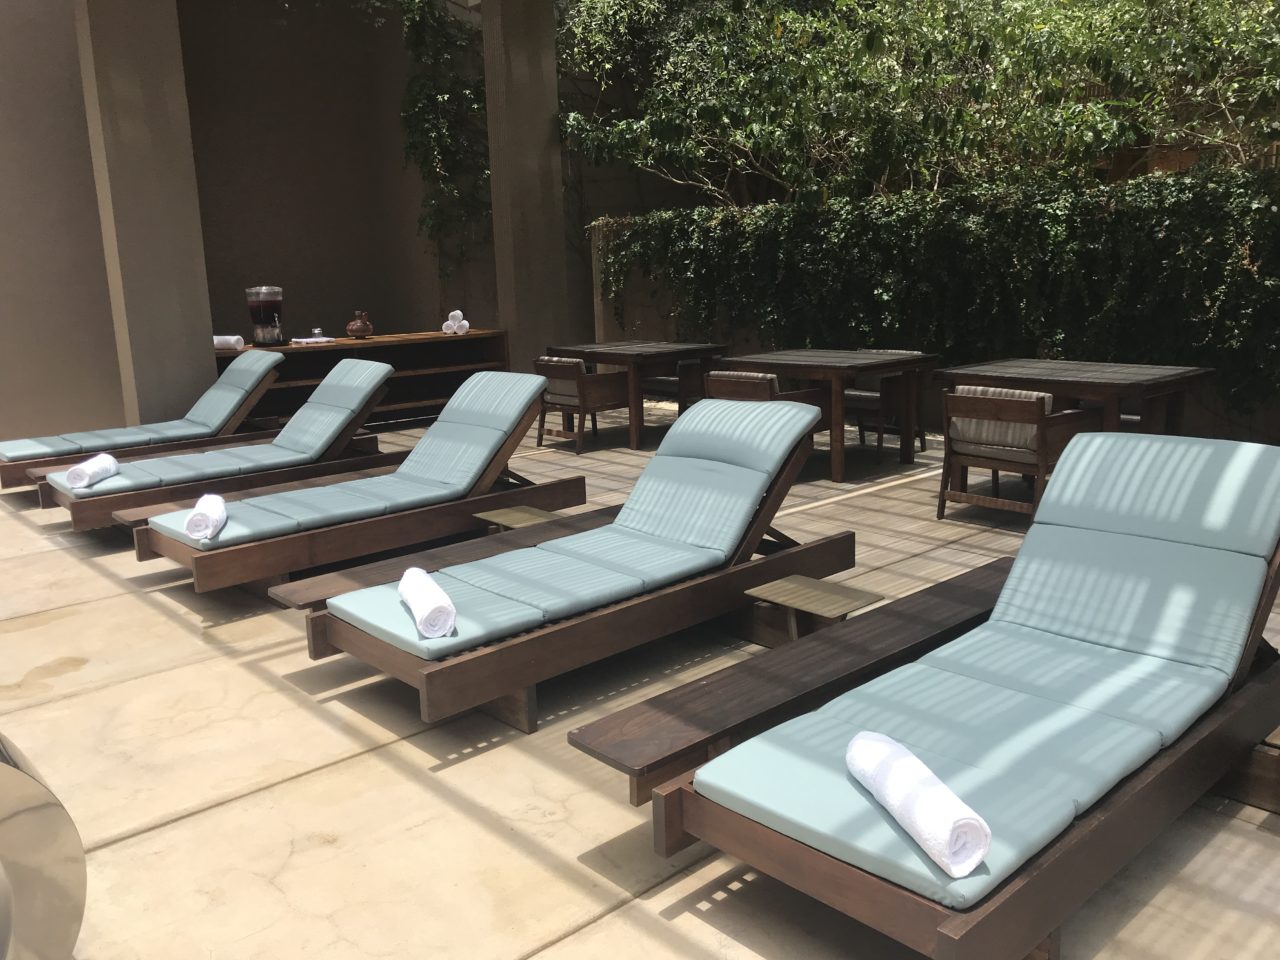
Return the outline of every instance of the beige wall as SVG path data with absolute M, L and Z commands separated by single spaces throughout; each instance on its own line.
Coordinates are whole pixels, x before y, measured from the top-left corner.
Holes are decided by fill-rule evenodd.
M 0 355 L 0 439 L 113 425 L 125 421 L 78 64 L 73 0 L 6 0 L 0 7 L 0 224 L 0 326 L 4 337 Z
M 204 255 L 175 0 L 79 0 L 77 15 L 81 76 L 94 170 L 126 419 L 152 423 L 182 416 L 215 375 Z
M 408 62 L 397 22 L 376 26 L 345 5 L 293 5 L 286 14 L 280 5 L 252 0 L 178 0 L 214 328 L 220 333 L 250 334 L 243 290 L 253 284 L 275 284 L 284 287 L 286 335 L 307 335 L 314 325 L 338 335 L 356 309 L 367 309 L 378 333 L 433 328 L 443 321 L 435 257 L 415 231 L 421 183 L 415 170 L 405 169 L 399 115 Z

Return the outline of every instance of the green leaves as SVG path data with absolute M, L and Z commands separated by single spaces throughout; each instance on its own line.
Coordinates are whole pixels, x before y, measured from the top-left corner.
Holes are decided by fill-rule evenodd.
M 768 347 L 915 347 L 942 354 L 950 364 L 1010 355 L 1215 366 L 1220 389 L 1233 407 L 1246 410 L 1280 388 L 1280 173 L 1207 168 L 1193 174 L 1144 176 L 1106 187 L 1074 180 L 1030 180 L 976 184 L 943 191 L 917 190 L 865 199 L 656 212 L 636 219 L 604 221 L 603 280 L 619 305 L 626 282 L 638 274 L 655 279 L 669 294 L 682 336 L 719 340 L 749 329 Z

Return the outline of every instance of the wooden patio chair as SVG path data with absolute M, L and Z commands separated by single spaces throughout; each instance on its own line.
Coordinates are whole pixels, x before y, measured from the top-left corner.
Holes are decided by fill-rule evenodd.
M 193 540 L 184 530 L 192 504 L 166 504 L 122 512 L 114 519 L 134 528 L 135 551 L 139 561 L 165 556 L 191 570 L 197 593 L 245 583 L 284 579 L 296 572 L 455 536 L 478 534 L 489 527 L 477 514 L 515 506 L 555 510 L 586 503 L 585 480 L 582 476 L 535 484 L 512 472 L 507 464 L 539 412 L 546 378 L 522 373 L 487 371 L 473 374 L 452 397 L 412 451 L 392 473 L 386 468 L 337 477 L 325 485 L 298 483 L 242 491 L 229 497 L 227 525 L 211 540 Z
M 860 445 L 866 444 L 866 429 L 869 425 L 877 434 L 877 449 L 883 450 L 885 434 L 897 422 L 898 412 L 901 408 L 904 377 L 899 373 L 888 374 L 865 373 L 854 376 L 853 386 L 844 390 L 846 414 L 853 416 L 858 432 Z M 927 437 L 921 418 L 917 416 L 916 438 L 921 452 L 927 451 Z M 917 377 L 919 393 L 916 410 L 922 410 L 928 378 L 922 375 Z M 863 352 L 891 355 L 913 355 L 914 351 L 876 349 Z
M 590 418 L 593 440 L 597 435 L 597 412 L 628 406 L 627 374 L 623 371 L 603 373 L 588 373 L 584 360 L 543 356 L 534 361 L 534 371 L 548 380 L 538 424 L 537 446 L 542 446 L 544 435 L 575 439 L 575 454 L 582 453 L 587 418 Z M 560 412 L 566 417 L 566 430 L 547 429 L 545 423 L 548 412 Z M 575 418 L 577 430 L 573 430 Z
M 854 564 L 854 537 L 848 532 L 801 545 L 770 527 L 772 520 L 812 448 L 811 430 L 818 413 L 812 406 L 779 402 L 751 403 L 703 399 L 675 422 L 623 505 L 271 589 L 270 596 L 286 605 L 306 609 L 309 652 L 317 660 L 343 651 L 418 689 L 423 719 L 433 722 L 478 707 L 529 733 L 537 728 L 536 683 L 752 604 L 744 590 L 793 574 L 824 577 Z M 411 564 L 433 571 L 458 608 L 456 634 L 434 640 L 421 637 L 398 599 L 395 580 Z
M 182 419 L 170 421 L 18 440 L 0 441 L 0 489 L 34 484 L 60 467 L 73 465 L 98 452 L 109 452 L 118 459 L 142 456 L 157 456 L 272 438 L 277 431 L 258 431 L 236 434 L 248 415 L 279 375 L 275 368 L 285 357 L 274 351 L 248 350 L 236 357 L 210 388 L 206 390 Z
M 948 500 L 1034 515 L 1052 470 L 1069 441 L 1080 432 L 1101 430 L 1101 412 L 1097 410 L 1070 410 L 1052 414 L 1052 394 L 979 386 L 961 386 L 943 395 L 944 455 L 938 502 L 937 517 L 942 520 Z M 1000 472 L 1019 474 L 1033 483 L 1032 503 L 1000 497 Z M 992 494 L 988 496 L 968 492 L 968 470 L 972 468 L 991 470 Z
M 776 374 L 742 371 L 722 370 L 707 373 L 704 378 L 704 395 L 708 398 L 731 400 L 769 401 L 782 400 L 809 404 L 818 407 L 820 414 L 813 428 L 815 433 L 829 429 L 830 417 L 829 413 L 830 399 L 827 391 L 817 388 L 789 391 L 781 391 Z
M 703 375 L 704 361 L 697 359 L 685 359 L 677 362 L 676 374 L 672 376 L 657 376 L 645 377 L 641 382 L 643 396 L 676 402 L 678 415 L 684 413 L 690 405 L 703 397 Z
M 698 742 L 708 762 L 657 787 L 653 794 L 656 848 L 669 856 L 700 839 L 935 960 L 1051 960 L 1060 954 L 1059 929 L 1075 910 L 1203 794 L 1244 762 L 1258 781 L 1275 783 L 1280 774 L 1280 753 L 1256 747 L 1280 722 L 1280 662 L 1262 634 L 1280 587 L 1280 449 L 1259 444 L 1096 432 L 1072 440 L 988 619 L 940 645 L 937 624 L 920 631 L 920 610 L 901 610 L 897 628 L 910 642 L 895 644 L 892 616 L 837 646 L 842 623 L 766 654 L 771 663 L 753 668 L 773 683 L 756 698 L 748 672 L 731 667 L 702 682 L 709 690 L 663 726 L 644 728 L 640 714 L 629 718 L 631 734 Z M 974 874 L 953 880 L 930 861 L 844 769 L 844 746 L 860 730 L 880 731 L 905 743 L 992 826 L 992 850 Z M 969 590 L 949 590 L 930 603 L 973 621 Z M 702 698 L 731 692 L 742 705 L 724 726 Z
M 42 508 L 62 506 L 69 510 L 74 531 L 111 526 L 114 512 L 175 500 L 193 499 L 205 493 L 223 493 L 396 464 L 405 457 L 405 453 L 379 454 L 376 435 L 356 435 L 385 392 L 393 368 L 385 363 L 347 358 L 338 362 L 289 422 L 267 442 L 249 443 L 207 451 L 167 457 L 143 457 L 122 461 L 118 473 L 87 488 L 71 489 L 64 470 L 45 474 L 36 486 Z

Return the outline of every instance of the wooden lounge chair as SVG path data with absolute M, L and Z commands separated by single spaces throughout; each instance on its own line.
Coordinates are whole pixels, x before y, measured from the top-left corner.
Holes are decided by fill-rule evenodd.
M 115 518 L 133 525 L 138 560 L 167 556 L 192 571 L 196 592 L 287 576 L 293 572 L 486 529 L 487 524 L 474 514 L 522 504 L 552 510 L 586 503 L 585 479 L 581 476 L 535 485 L 507 470 L 508 461 L 539 413 L 545 378 L 529 374 L 489 371 L 473 374 L 456 392 L 407 458 L 392 472 L 343 479 L 323 485 L 297 484 L 239 492 L 228 504 L 228 523 L 213 540 L 193 540 L 184 529 L 190 510 L 168 505 L 143 508 Z
M 62 466 L 75 464 L 98 452 L 109 452 L 118 458 L 164 455 L 273 437 L 275 431 L 258 431 L 236 435 L 243 421 L 279 375 L 274 368 L 283 360 L 283 353 L 249 349 L 236 358 L 182 419 L 130 427 L 121 427 L 20 440 L 0 441 L 0 489 L 31 485 L 40 476 Z
M 1080 432 L 1101 430 L 1101 410 L 1070 410 L 1052 413 L 1052 394 L 979 386 L 961 386 L 943 395 L 944 433 L 944 459 L 939 491 L 937 517 L 943 519 L 947 501 L 1033 514 L 1043 495 L 1050 474 L 1070 440 Z M 1001 471 L 1022 475 L 1034 484 L 1031 503 L 999 496 Z M 968 492 L 968 470 L 972 468 L 991 470 L 992 496 Z
M 64 506 L 70 511 L 73 530 L 85 530 L 111 525 L 115 511 L 146 505 L 323 476 L 399 462 L 405 454 L 378 454 L 376 436 L 355 436 L 386 390 L 386 380 L 394 370 L 387 364 L 347 358 L 336 364 L 298 411 L 272 440 L 168 457 L 132 459 L 122 462 L 118 473 L 89 487 L 72 489 L 66 481 L 66 471 L 47 473 L 38 484 L 41 507 Z
M 1280 448 L 1175 437 L 1092 433 L 1071 441 L 989 620 L 916 661 L 881 674 L 810 713 L 790 712 L 778 696 L 759 712 L 778 725 L 752 737 L 750 719 L 736 724 L 749 738 L 729 748 L 709 731 L 717 757 L 653 791 L 656 848 L 668 856 L 699 838 L 936 960 L 1012 960 L 1058 956 L 1058 928 L 1088 897 L 1238 762 L 1271 756 L 1252 749 L 1280 723 L 1280 662 L 1261 636 L 1280 582 Z M 937 869 L 844 770 L 844 747 L 863 728 L 885 733 L 906 743 L 992 825 L 992 851 L 976 873 L 955 881 Z M 866 663 L 850 685 L 876 672 Z M 774 652 L 780 661 L 799 644 Z
M 853 534 L 842 534 L 801 545 L 771 529 L 771 521 L 812 448 L 810 432 L 818 411 L 809 405 L 702 400 L 675 422 L 624 505 L 378 564 L 271 589 L 270 596 L 287 605 L 308 608 L 308 643 L 314 660 L 344 651 L 419 689 L 423 718 L 434 722 L 480 706 L 527 733 L 537 728 L 535 685 L 541 681 L 749 605 L 742 591 L 794 573 L 822 577 L 853 565 Z M 419 636 L 397 596 L 395 580 L 411 564 L 432 569 L 459 609 L 457 634 L 431 641 Z

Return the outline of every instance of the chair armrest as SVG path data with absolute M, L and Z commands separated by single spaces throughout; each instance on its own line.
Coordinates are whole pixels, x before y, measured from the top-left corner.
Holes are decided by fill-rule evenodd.
M 598 409 L 614 405 L 624 405 L 628 402 L 627 393 L 628 376 L 626 371 L 584 374 L 579 381 L 581 394 L 580 401 L 584 407 L 594 407 Z
M 1041 439 L 1048 453 L 1050 463 L 1056 461 L 1072 437 L 1079 433 L 1102 431 L 1102 412 L 1100 408 L 1063 411 L 1049 415 L 1043 420 Z

